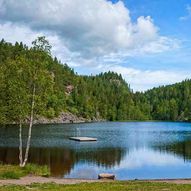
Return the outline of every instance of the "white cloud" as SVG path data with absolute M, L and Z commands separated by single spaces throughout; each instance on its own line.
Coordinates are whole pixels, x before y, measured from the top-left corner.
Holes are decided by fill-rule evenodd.
M 1 10 L 0 15 L 3 22 L 8 21 L 27 25 L 35 30 L 46 30 L 58 35 L 63 44 L 72 52 L 78 52 L 83 58 L 90 59 L 93 57 L 97 57 L 113 53 L 119 53 L 122 51 L 126 51 L 126 52 L 139 49 L 142 51 L 151 52 L 158 52 L 166 50 L 164 47 L 171 47 L 171 43 L 174 43 L 167 38 L 159 35 L 158 30 L 150 16 L 145 17 L 141 16 L 137 18 L 137 22 L 133 23 L 130 17 L 129 10 L 124 6 L 123 2 L 120 1 L 115 4 L 109 1 L 103 0 L 72 0 L 68 1 L 56 0 L 38 0 L 35 4 L 35 0 L 22 0 L 18 1 L 14 0 L 1 0 L 0 9 Z M 167 44 L 165 41 L 172 42 Z
M 140 54 L 142 52 L 136 53 L 136 51 L 127 53 L 126 52 L 119 54 L 111 53 L 102 57 L 94 57 L 90 59 L 83 58 L 78 52 L 72 52 L 65 46 L 57 35 L 53 35 L 45 31 L 35 32 L 28 27 L 21 25 L 17 25 L 9 23 L 4 24 L 0 24 L 0 37 L 4 38 L 10 42 L 21 41 L 29 46 L 30 46 L 32 41 L 37 37 L 45 34 L 53 46 L 53 51 L 52 49 L 53 54 L 58 56 L 58 58 L 62 58 L 63 62 L 69 63 L 73 67 L 77 67 L 90 68 L 91 73 L 95 74 L 100 72 L 113 71 L 122 74 L 123 78 L 129 83 L 134 90 L 145 90 L 151 88 L 155 86 L 174 83 L 178 81 L 184 80 L 186 78 L 191 77 L 187 73 L 167 71 L 159 70 L 161 71 L 141 70 L 127 67 L 119 65 L 125 60 L 127 56 L 135 56 L 136 54 Z
M 30 28 L 26 27 L 20 26 L 15 25 L 9 22 L 8 22 L 4 24 L 0 24 L 0 38 L 4 38 L 6 41 L 11 42 L 16 42 L 16 41 L 25 43 L 27 45 L 31 45 L 31 42 L 38 36 L 40 36 L 44 33 L 40 32 L 33 32 Z
M 16 41 L 18 42 L 22 42 L 28 46 L 31 46 L 31 42 L 39 36 L 46 35 L 47 38 L 52 46 L 52 51 L 53 55 L 55 55 L 59 58 L 63 60 L 63 62 L 70 63 L 71 63 L 72 66 L 72 62 L 73 56 L 75 59 L 73 60 L 77 61 L 77 55 L 74 53 L 69 51 L 69 50 L 61 41 L 59 37 L 59 36 L 51 34 L 47 31 L 34 31 L 28 27 L 27 26 L 14 24 L 10 22 L 8 22 L 4 24 L 0 24 L 0 39 L 3 38 L 7 41 L 10 42 L 15 43 Z
M 53 54 L 63 61 L 61 62 L 66 62 L 73 67 L 80 67 L 88 68 L 95 72 L 99 72 L 101 69 L 106 70 L 112 70 L 123 74 L 123 77 L 136 89 L 144 89 L 160 83 L 170 83 L 180 79 L 174 73 L 165 71 L 143 71 L 132 68 L 122 67 L 121 64 L 127 61 L 129 57 L 134 57 L 140 55 L 161 53 L 167 51 L 179 48 L 179 41 L 159 34 L 159 29 L 154 23 L 153 19 L 149 16 L 145 17 L 140 15 L 134 23 L 131 19 L 129 10 L 120 0 L 116 4 L 106 0 L 53 0 L 26 0 L 0 0 L 0 38 L 6 38 L 4 39 L 11 42 L 22 41 L 28 45 L 39 35 L 46 35 L 53 47 Z
M 118 65 L 111 65 L 103 66 L 105 65 L 101 65 L 97 68 L 101 71 L 108 71 L 108 70 L 116 72 L 120 74 L 122 74 L 123 78 L 132 86 L 130 87 L 134 89 L 133 90 L 137 91 L 139 90 L 144 91 L 153 87 L 155 87 L 161 85 L 166 85 L 171 84 L 182 81 L 183 80 L 187 78 L 191 77 L 190 72 L 173 71 L 157 70 L 143 70 L 132 68 L 130 68 Z

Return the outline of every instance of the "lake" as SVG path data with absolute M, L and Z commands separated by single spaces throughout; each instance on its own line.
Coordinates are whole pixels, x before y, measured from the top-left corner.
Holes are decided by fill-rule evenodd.
M 191 178 L 191 123 L 161 122 L 104 122 L 102 123 L 68 124 L 36 125 L 33 127 L 29 162 L 39 164 L 44 164 L 49 166 L 51 170 L 51 175 L 56 177 L 73 178 L 86 178 L 97 179 L 98 174 L 103 172 L 114 173 L 119 180 L 132 179 L 176 178 Z M 4 163 L 18 163 L 18 127 L 14 126 L 8 126 L 0 128 L 0 161 Z M 99 140 L 96 142 L 77 142 L 67 139 L 71 136 L 86 136 L 95 137 Z M 25 136 L 27 132 L 25 128 L 24 132 Z

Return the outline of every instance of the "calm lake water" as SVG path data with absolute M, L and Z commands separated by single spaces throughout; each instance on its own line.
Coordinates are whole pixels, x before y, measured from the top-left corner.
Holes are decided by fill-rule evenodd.
M 191 178 L 191 123 L 152 122 L 106 122 L 102 123 L 72 124 L 50 125 L 37 125 L 33 127 L 30 155 L 29 159 L 30 163 L 43 164 L 50 166 L 52 176 L 70 178 L 93 178 L 97 179 L 97 174 L 104 172 L 114 173 L 118 179 L 122 180 L 127 179 L 170 178 Z M 0 161 L 4 163 L 18 163 L 18 127 L 14 126 L 0 127 Z M 97 142 L 77 142 L 67 139 L 71 136 L 87 136 L 99 138 Z

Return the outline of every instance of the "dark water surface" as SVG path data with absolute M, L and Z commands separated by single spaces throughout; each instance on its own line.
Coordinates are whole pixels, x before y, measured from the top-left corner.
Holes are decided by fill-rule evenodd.
M 35 125 L 32 132 L 32 139 L 29 160 L 32 163 L 49 165 L 51 169 L 52 176 L 71 178 L 96 178 L 99 173 L 105 172 L 114 173 L 118 179 L 134 179 L 163 178 L 191 178 L 191 123 L 154 122 L 106 122 L 102 123 L 73 124 L 51 125 Z M 0 162 L 7 163 L 18 163 L 18 127 L 14 126 L 0 127 Z M 87 136 L 99 138 L 97 142 L 77 142 L 67 139 L 71 136 Z

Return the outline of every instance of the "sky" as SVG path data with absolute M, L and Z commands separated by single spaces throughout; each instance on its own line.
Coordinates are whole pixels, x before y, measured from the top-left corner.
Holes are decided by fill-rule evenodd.
M 111 0 L 26 0 L 0 0 L 0 38 L 12 43 L 21 41 L 30 46 L 32 41 L 39 36 L 45 35 L 52 46 L 52 54 L 64 63 L 66 63 L 71 67 L 79 74 L 87 75 L 96 74 L 102 72 L 113 71 L 121 74 L 134 91 L 144 91 L 151 88 L 174 83 L 179 82 L 185 79 L 191 78 L 191 0 Z

